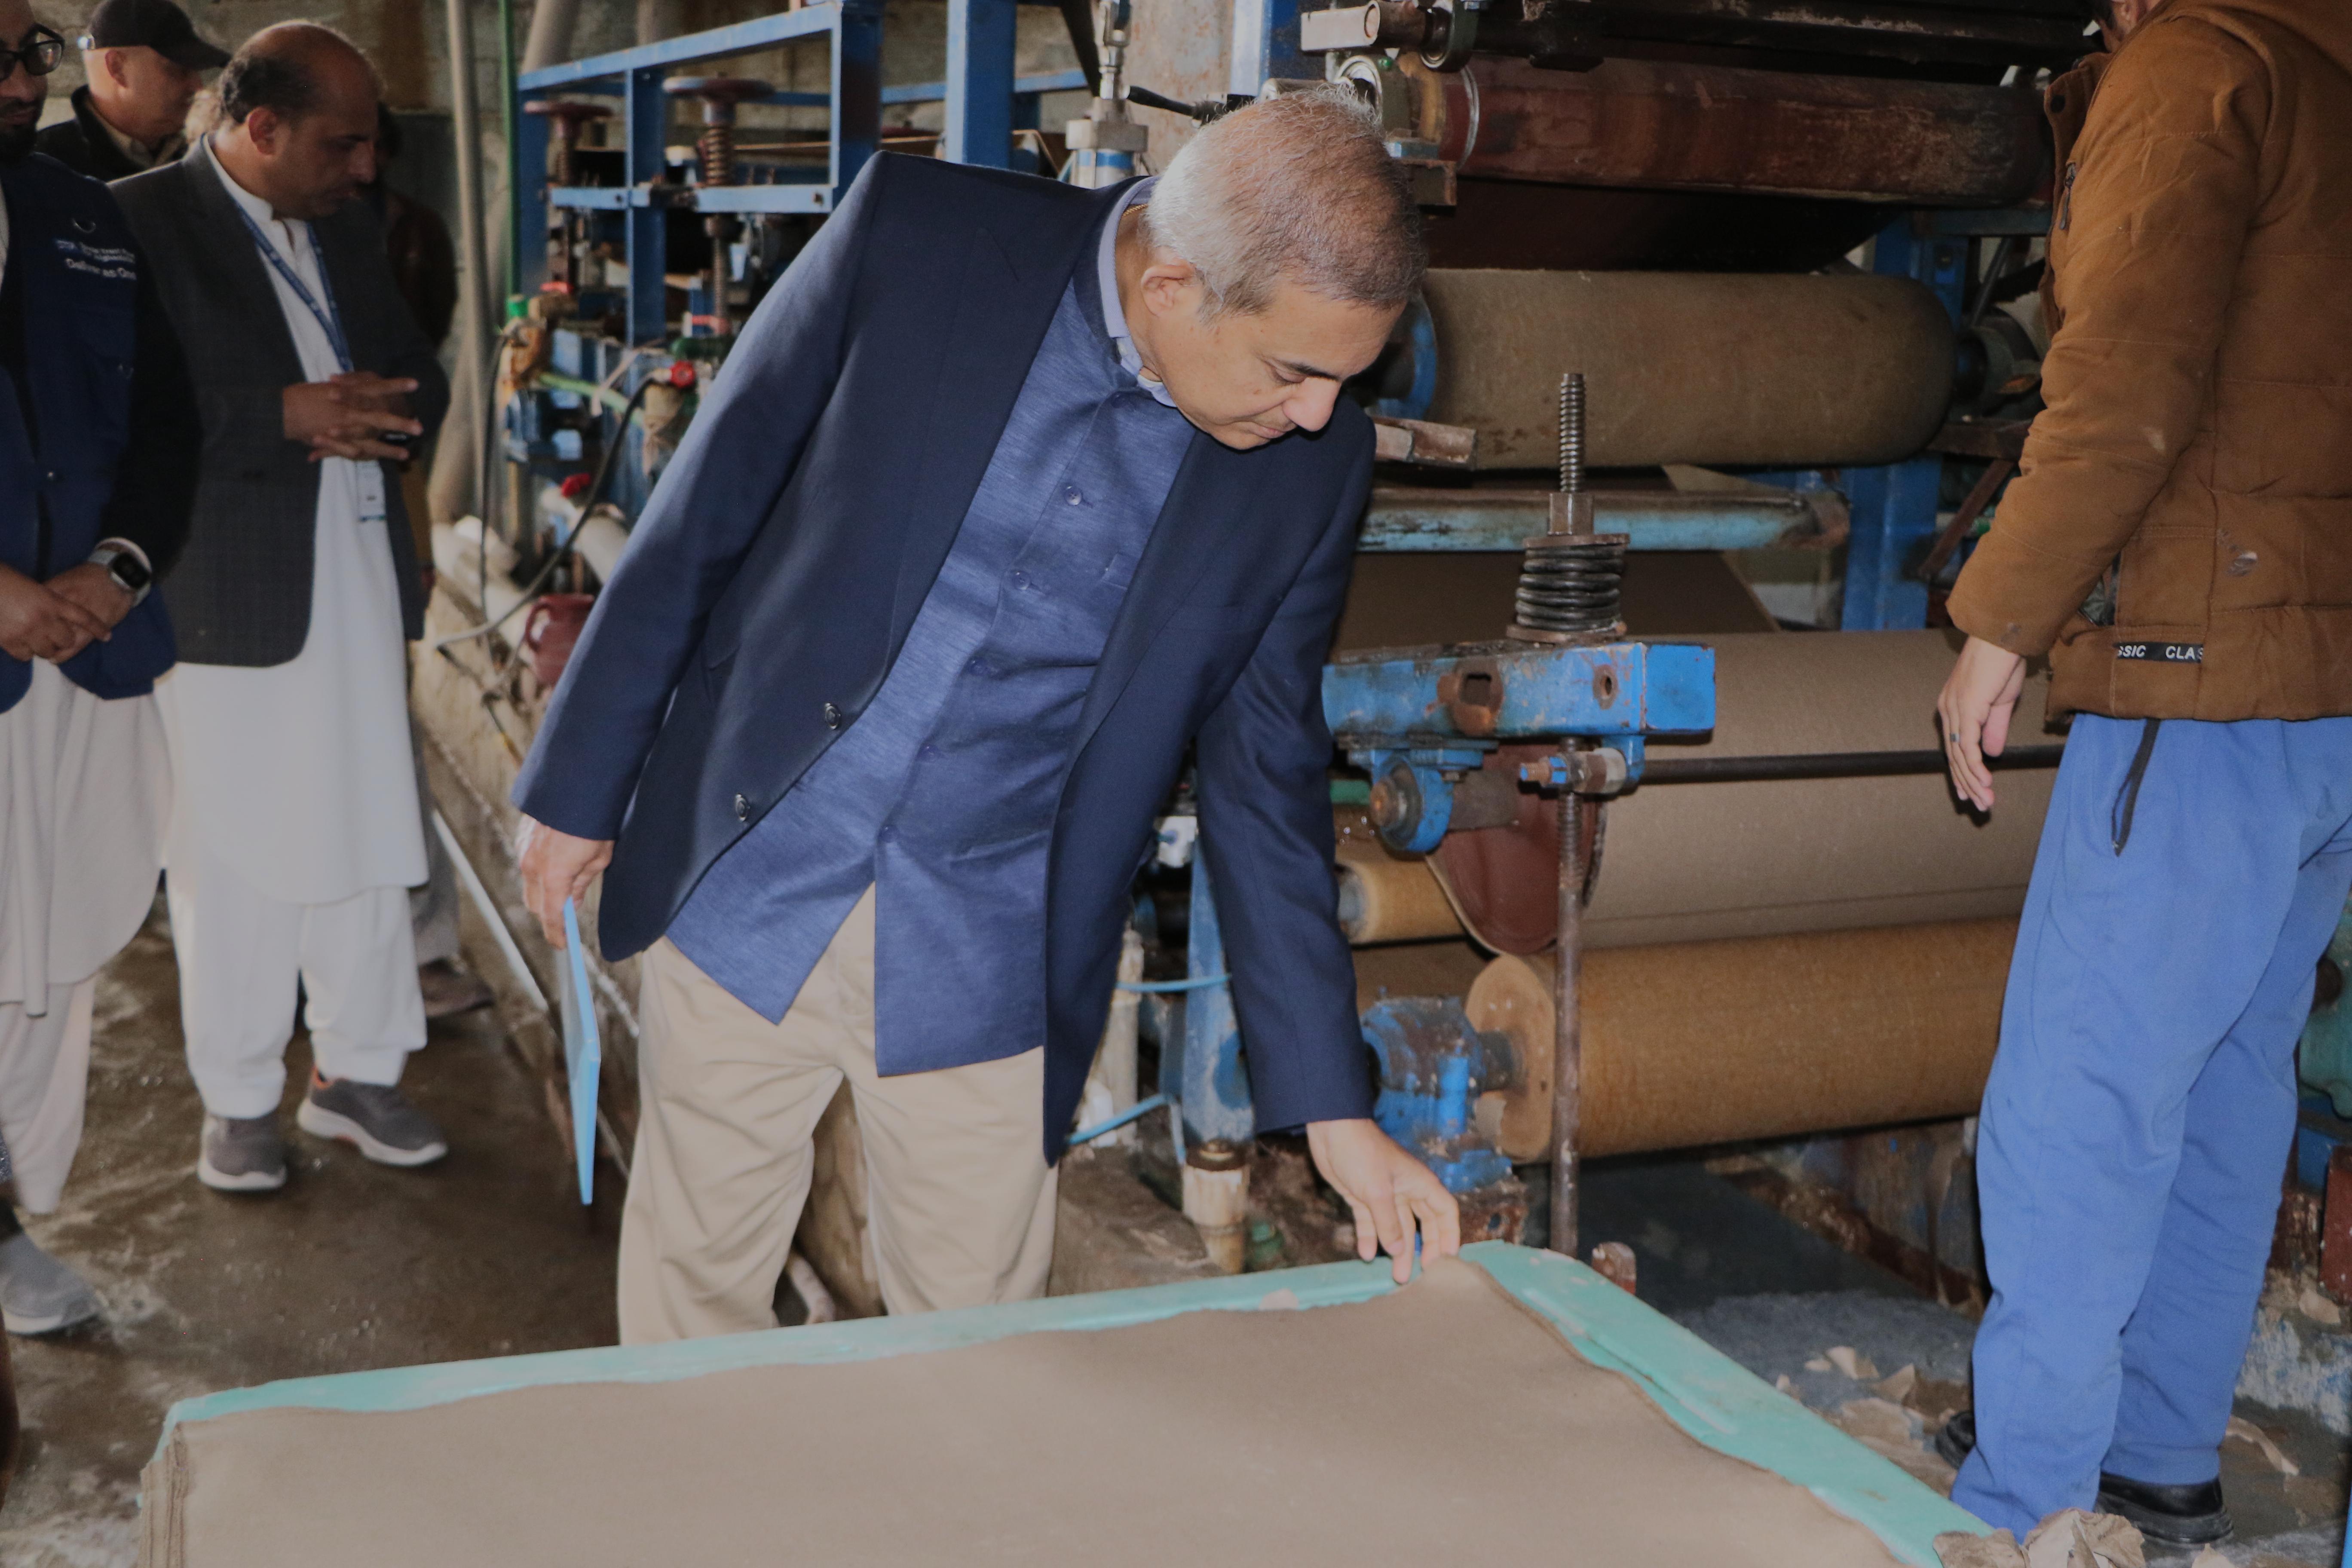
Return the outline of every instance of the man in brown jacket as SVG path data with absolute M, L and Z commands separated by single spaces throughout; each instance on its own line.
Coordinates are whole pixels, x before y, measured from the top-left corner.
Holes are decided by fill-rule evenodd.
M 2047 400 L 1997 521 L 1957 584 L 1950 612 L 1969 638 L 1938 704 L 1955 787 L 1979 810 L 1994 805 L 1986 756 L 2001 752 L 2027 658 L 2051 658 L 2053 709 L 2074 716 L 2021 925 L 1979 1144 L 1980 1211 L 1994 1300 L 1976 1343 L 1974 1439 L 1953 1497 L 1993 1524 L 2022 1531 L 2052 1510 L 2098 1505 L 2164 1540 L 2194 1542 L 2228 1533 L 2217 1459 L 2260 1289 L 2295 1112 L 2294 1045 L 2311 1000 L 2314 972 L 2352 887 L 2352 10 L 2336 0 L 2113 0 L 2104 56 L 2052 85 L 2061 174 L 2050 242 L 2053 338 L 2043 367 Z M 1963 1416 L 1947 1446 L 1957 1456 L 1971 1440 Z

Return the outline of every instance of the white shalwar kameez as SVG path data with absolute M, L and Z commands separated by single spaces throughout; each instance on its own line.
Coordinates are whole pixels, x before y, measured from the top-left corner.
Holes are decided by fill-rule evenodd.
M 135 935 L 152 905 L 172 786 L 163 728 L 152 697 L 102 700 L 68 681 L 50 662 L 34 660 L 26 692 L 0 717 L 0 1142 L 10 1157 L 17 1206 L 39 1215 L 55 1209 L 81 1137 L 97 971 Z M 0 270 L 5 267 L 8 225 L 0 207 Z
M 178 786 L 166 848 L 168 899 L 181 974 L 183 1020 L 192 1073 L 208 1112 L 238 1119 L 272 1115 L 281 1100 L 298 977 L 306 992 L 314 1062 L 325 1076 L 390 1085 L 425 1037 L 406 894 L 426 873 L 406 707 L 405 647 L 382 495 L 391 482 L 376 465 L 331 458 L 321 460 L 309 635 L 295 659 L 260 668 L 182 663 L 158 685 Z M 223 184 L 322 305 L 330 299 L 308 223 L 280 219 L 221 170 Z M 267 258 L 262 258 L 309 381 L 325 382 L 343 368 L 323 323 Z

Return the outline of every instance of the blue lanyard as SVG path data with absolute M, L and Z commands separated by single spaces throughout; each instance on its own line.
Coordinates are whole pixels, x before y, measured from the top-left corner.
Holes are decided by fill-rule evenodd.
M 349 374 L 354 367 L 341 325 L 322 256 L 319 258 L 320 279 L 327 298 L 323 306 L 259 226 L 241 204 L 236 204 L 238 214 L 265 258 L 291 289 L 324 331 L 342 371 Z

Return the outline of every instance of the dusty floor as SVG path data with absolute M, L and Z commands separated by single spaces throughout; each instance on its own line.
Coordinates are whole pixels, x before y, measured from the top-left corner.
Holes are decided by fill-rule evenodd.
M 451 1157 L 421 1172 L 387 1171 L 293 1130 L 291 1088 L 285 1123 L 296 1165 L 288 1188 L 274 1196 L 233 1197 L 200 1188 L 193 1174 L 200 1108 L 182 1059 L 173 955 L 161 911 L 101 980 L 86 1138 L 59 1213 L 27 1224 L 41 1243 L 86 1271 L 109 1303 L 107 1327 L 67 1338 L 13 1342 L 28 1452 L 0 1521 L 0 1563 L 10 1568 L 125 1568 L 134 1561 L 137 1480 L 170 1403 L 185 1396 L 283 1377 L 612 1342 L 613 1195 L 601 1195 L 594 1229 L 565 1186 L 561 1152 L 540 1103 L 485 1012 L 435 1026 L 428 1047 L 413 1060 L 404 1086 L 450 1134 Z M 289 1056 L 298 1083 L 309 1058 L 299 1037 Z

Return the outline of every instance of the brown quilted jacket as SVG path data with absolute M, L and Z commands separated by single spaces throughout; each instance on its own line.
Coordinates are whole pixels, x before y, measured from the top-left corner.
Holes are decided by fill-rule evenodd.
M 1956 625 L 2021 655 L 2051 655 L 2051 710 L 2220 721 L 2352 715 L 2352 6 L 2340 0 L 2168 0 L 2105 62 L 2052 85 L 2061 174 L 2050 242 L 2053 337 L 2043 366 L 2046 407 L 2030 432 L 2021 466 L 1949 601 Z

